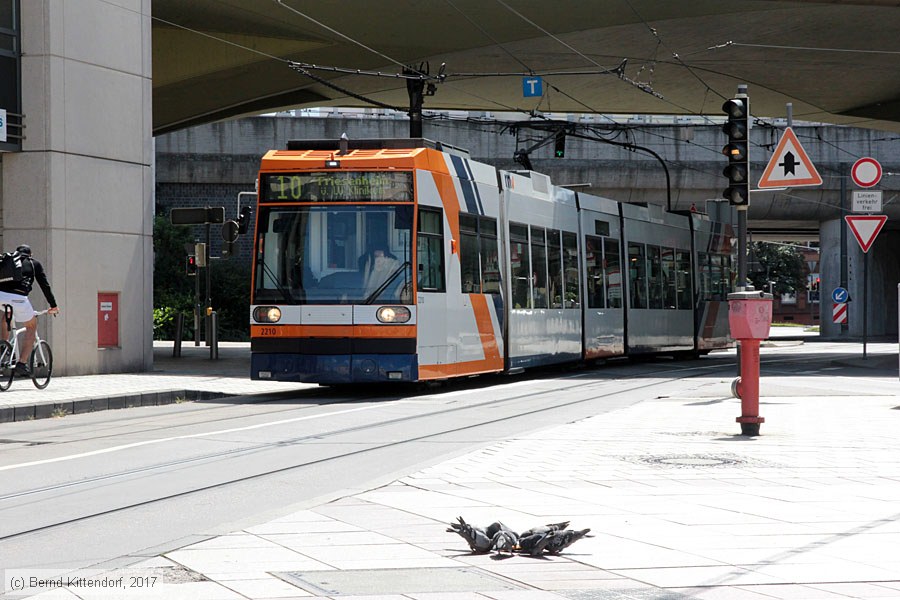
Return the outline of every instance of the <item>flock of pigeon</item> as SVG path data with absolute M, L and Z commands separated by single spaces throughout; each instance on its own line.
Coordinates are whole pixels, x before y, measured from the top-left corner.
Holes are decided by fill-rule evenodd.
M 502 523 L 497 521 L 484 528 L 468 524 L 460 515 L 456 523 L 451 523 L 446 531 L 458 534 L 466 541 L 473 553 L 488 553 L 492 551 L 524 554 L 536 557 L 545 554 L 557 555 L 564 549 L 588 534 L 591 529 L 575 530 L 568 529 L 569 521 L 539 526 L 517 533 Z

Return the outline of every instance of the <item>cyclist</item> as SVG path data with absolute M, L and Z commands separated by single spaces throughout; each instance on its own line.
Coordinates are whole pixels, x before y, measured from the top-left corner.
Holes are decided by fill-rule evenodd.
M 0 283 L 0 304 L 8 304 L 12 306 L 15 321 L 26 328 L 19 356 L 15 369 L 17 375 L 30 375 L 29 368 L 22 360 L 28 360 L 34 344 L 37 325 L 37 318 L 33 307 L 28 297 L 36 280 L 50 307 L 47 314 L 56 314 L 60 311 L 53 294 L 48 279 L 41 263 L 31 256 L 32 252 L 30 246 L 24 244 L 17 247 L 16 251 L 22 257 L 22 279 L 18 281 L 11 281 Z M 7 325 L 5 319 L 0 319 L 0 330 L 2 330 L 2 339 L 7 339 L 8 335 Z

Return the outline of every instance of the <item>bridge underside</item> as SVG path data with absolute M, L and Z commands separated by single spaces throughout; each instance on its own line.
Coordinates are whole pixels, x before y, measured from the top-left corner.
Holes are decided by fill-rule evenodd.
M 786 102 L 793 102 L 795 118 L 900 132 L 900 66 L 896 45 L 900 8 L 895 0 L 830 1 L 698 0 L 688 3 L 665 0 L 617 0 L 602 3 L 579 0 L 547 0 L 414 2 L 407 0 L 355 0 L 316 2 L 301 0 L 153 0 L 153 129 L 156 134 L 195 124 L 280 108 L 311 106 L 372 106 L 365 99 L 404 109 L 410 105 L 405 81 L 392 77 L 374 77 L 312 69 L 306 75 L 291 69 L 288 61 L 397 74 L 404 65 L 428 65 L 433 76 L 444 62 L 446 78 L 425 101 L 425 108 L 533 112 L 718 114 L 723 99 L 731 96 L 740 82 L 749 84 L 754 116 L 783 117 Z M 544 75 L 543 97 L 523 98 L 522 75 Z

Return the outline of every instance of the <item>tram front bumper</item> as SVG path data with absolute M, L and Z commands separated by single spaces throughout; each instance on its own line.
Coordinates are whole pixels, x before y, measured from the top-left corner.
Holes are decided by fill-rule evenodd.
M 416 354 L 403 355 L 399 354 L 383 355 L 377 354 L 355 355 L 314 355 L 282 353 L 251 353 L 251 379 L 328 384 L 340 384 L 386 382 L 409 382 L 418 379 Z

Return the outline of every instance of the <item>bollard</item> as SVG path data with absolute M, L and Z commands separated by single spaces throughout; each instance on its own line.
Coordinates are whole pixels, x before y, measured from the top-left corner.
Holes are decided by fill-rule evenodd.
M 766 421 L 759 413 L 759 373 L 760 341 L 768 337 L 772 318 L 772 295 L 757 291 L 732 293 L 728 295 L 729 307 L 729 323 L 732 337 L 740 342 L 740 376 L 732 383 L 732 393 L 741 400 L 741 416 L 736 418 L 736 422 L 741 424 L 742 435 L 751 436 L 759 435 L 760 424 Z
M 175 333 L 173 347 L 173 357 L 177 358 L 181 356 L 182 341 L 184 324 L 184 314 L 179 312 L 175 316 Z
M 209 332 L 210 354 L 210 360 L 218 360 L 218 344 L 217 321 L 217 311 L 211 311 L 209 318 Z

